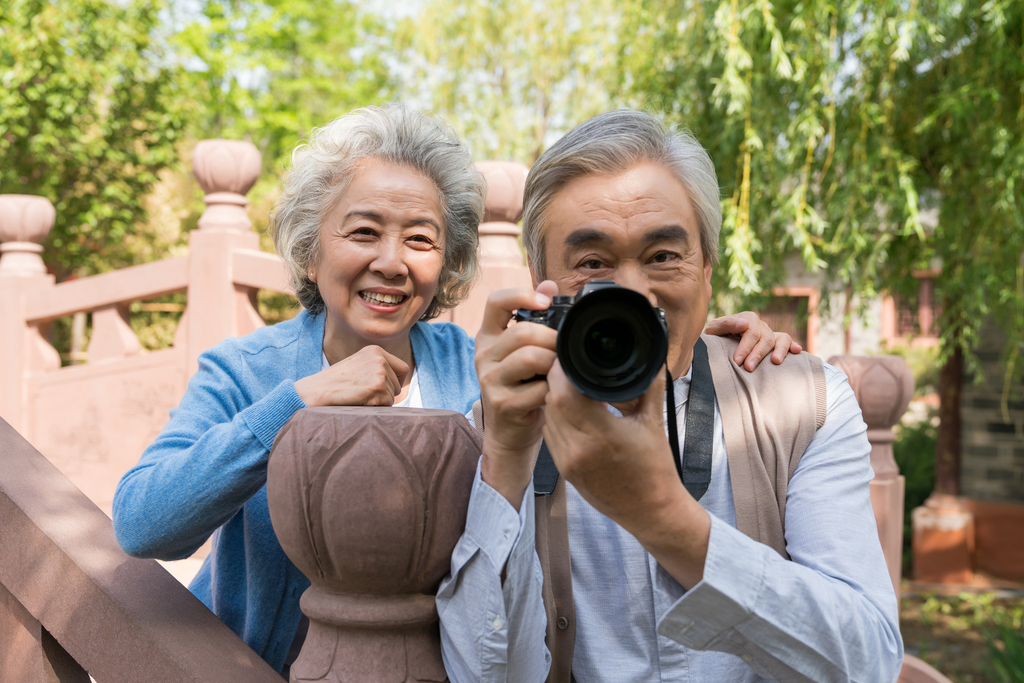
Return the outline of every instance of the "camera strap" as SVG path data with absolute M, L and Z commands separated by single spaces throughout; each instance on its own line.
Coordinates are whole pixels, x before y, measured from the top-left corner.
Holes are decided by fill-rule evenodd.
M 681 458 L 679 443 L 674 386 L 670 373 L 666 370 L 666 403 L 668 407 L 668 436 L 675 464 L 681 480 L 691 495 L 698 501 L 704 494 L 710 485 L 714 432 L 714 417 L 715 395 L 707 348 L 703 340 L 699 338 L 694 348 L 683 454 Z M 534 473 L 534 491 L 536 495 L 551 495 L 555 490 L 559 473 L 545 442 L 542 441 Z
M 700 500 L 710 485 L 714 436 L 714 416 L 715 394 L 707 347 L 702 339 L 698 339 L 693 350 L 692 369 L 687 409 L 686 430 L 682 454 L 680 454 L 675 399 L 674 384 L 670 373 L 666 370 L 666 387 L 667 421 L 669 441 L 677 471 L 684 486 L 695 500 Z

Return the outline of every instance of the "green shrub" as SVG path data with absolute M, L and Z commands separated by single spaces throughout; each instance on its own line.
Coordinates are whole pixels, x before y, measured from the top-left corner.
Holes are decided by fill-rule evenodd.
M 1019 623 L 1015 625 L 1011 619 L 1004 619 L 985 634 L 985 642 L 991 658 L 992 677 L 995 683 L 1024 683 L 1024 635 L 1021 631 Z

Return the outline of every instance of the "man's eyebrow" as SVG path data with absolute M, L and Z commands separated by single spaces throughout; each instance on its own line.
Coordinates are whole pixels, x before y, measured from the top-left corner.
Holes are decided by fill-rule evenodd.
M 681 241 L 689 245 L 690 236 L 682 226 L 678 225 L 670 225 L 657 228 L 650 231 L 645 234 L 644 239 L 645 244 L 651 244 L 662 241 Z
M 596 245 L 605 245 L 613 242 L 612 237 L 603 231 L 593 228 L 579 228 L 566 236 L 564 243 L 567 248 L 571 249 L 585 246 Z

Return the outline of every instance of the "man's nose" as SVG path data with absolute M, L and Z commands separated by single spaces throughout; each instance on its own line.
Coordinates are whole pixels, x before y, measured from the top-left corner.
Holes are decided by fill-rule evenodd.
M 640 267 L 628 262 L 621 265 L 616 271 L 614 281 L 620 286 L 635 290 L 645 296 L 646 298 L 651 299 L 650 290 L 650 283 Z
M 370 265 L 371 271 L 379 274 L 386 279 L 392 279 L 408 275 L 408 268 L 404 259 L 403 244 L 401 240 L 382 240 L 376 256 Z

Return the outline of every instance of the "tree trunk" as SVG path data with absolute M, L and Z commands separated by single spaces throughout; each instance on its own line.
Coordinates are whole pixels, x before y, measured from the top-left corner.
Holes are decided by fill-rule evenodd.
M 940 398 L 939 415 L 940 422 L 937 433 L 935 473 L 935 491 L 951 495 L 959 495 L 960 487 L 960 461 L 961 407 L 964 361 L 962 350 L 958 345 L 940 370 L 939 383 L 939 394 Z

